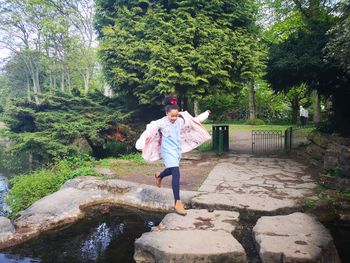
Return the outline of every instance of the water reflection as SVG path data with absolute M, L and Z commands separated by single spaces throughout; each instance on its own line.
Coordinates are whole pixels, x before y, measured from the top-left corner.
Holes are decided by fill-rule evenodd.
M 35 240 L 30 241 L 15 248 L 4 251 L 0 256 L 0 263 L 14 262 L 18 263 L 31 262 L 50 262 L 50 263 L 63 262 L 133 262 L 134 244 L 135 239 L 145 232 L 150 231 L 151 226 L 158 225 L 164 215 L 153 213 L 147 213 L 143 211 L 117 208 L 112 208 L 109 213 L 101 214 L 95 214 L 96 212 L 88 211 L 89 215 L 87 219 L 65 228 L 45 235 Z
M 3 213 L 6 209 L 2 201 L 5 195 L 8 190 L 8 186 L 9 187 L 7 178 L 1 173 L 0 174 L 0 216 L 2 216 L 5 214 Z M 2 262 L 1 259 L 0 262 Z

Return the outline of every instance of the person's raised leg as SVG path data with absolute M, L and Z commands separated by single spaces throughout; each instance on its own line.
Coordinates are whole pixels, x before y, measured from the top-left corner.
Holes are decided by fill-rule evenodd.
M 161 182 L 164 177 L 171 175 L 171 170 L 170 168 L 166 168 L 160 173 L 155 173 L 156 184 L 158 188 L 159 187 L 160 189 L 161 185 Z

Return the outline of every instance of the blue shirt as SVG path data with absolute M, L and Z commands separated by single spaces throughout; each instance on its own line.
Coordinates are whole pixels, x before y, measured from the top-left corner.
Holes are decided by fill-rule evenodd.
M 160 127 L 160 131 L 162 135 L 161 148 L 161 155 L 164 162 L 166 168 L 173 167 L 178 167 L 181 157 L 181 130 L 183 126 L 184 122 L 183 118 L 179 117 L 173 124 L 167 116 L 166 116 L 161 119 Z

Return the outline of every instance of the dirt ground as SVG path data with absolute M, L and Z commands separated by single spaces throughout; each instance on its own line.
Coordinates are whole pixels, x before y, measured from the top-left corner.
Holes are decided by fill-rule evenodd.
M 180 180 L 180 190 L 192 190 L 197 191 L 210 172 L 218 162 L 226 158 L 225 155 L 218 155 L 214 153 L 205 153 L 197 151 L 192 151 L 192 152 L 184 154 L 180 163 L 180 171 L 181 175 Z M 155 179 L 154 174 L 163 170 L 164 168 L 162 161 L 151 163 L 136 164 L 133 160 L 110 160 L 110 165 L 108 165 L 108 169 L 112 172 L 108 177 L 113 178 L 151 185 L 155 185 Z M 162 183 L 162 187 L 171 188 L 171 176 L 170 176 L 163 179 Z M 104 173 L 102 168 L 106 165 L 97 165 L 99 172 Z
M 180 180 L 180 190 L 191 190 L 196 191 L 202 184 L 216 164 L 223 161 L 229 156 L 225 153 L 221 155 L 211 152 L 202 152 L 195 150 L 189 153 L 183 154 L 180 164 L 180 171 L 181 175 Z M 153 163 L 136 163 L 131 160 L 123 160 L 111 159 L 107 165 L 96 166 L 102 168 L 98 171 L 103 174 L 104 174 L 102 167 L 107 167 L 107 174 L 109 178 L 113 178 L 151 185 L 155 185 L 155 179 L 154 174 L 157 172 L 161 172 L 164 168 L 163 164 L 161 161 Z M 244 131 L 240 132 L 236 132 L 230 136 L 230 153 L 241 154 L 251 154 L 252 149 L 251 146 L 252 145 L 251 132 Z M 171 176 L 163 178 L 162 187 L 171 188 Z M 317 169 L 311 168 L 308 172 L 312 175 L 318 174 Z M 297 156 L 288 156 L 301 161 L 300 158 L 294 158 Z

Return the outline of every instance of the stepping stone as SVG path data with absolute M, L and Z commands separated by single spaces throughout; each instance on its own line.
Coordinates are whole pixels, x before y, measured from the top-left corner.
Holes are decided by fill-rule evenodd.
M 185 263 L 200 262 L 247 262 L 245 251 L 240 243 L 230 234 L 233 232 L 238 221 L 239 214 L 237 212 L 221 211 L 208 212 L 207 210 L 187 210 L 187 216 L 180 216 L 173 213 L 166 216 L 158 227 L 153 228 L 151 232 L 143 234 L 135 243 L 135 251 L 134 258 L 137 263 L 146 262 L 167 262 L 181 262 Z
M 313 217 L 303 213 L 293 213 L 293 214 L 282 216 L 265 216 L 260 218 L 253 229 L 254 236 L 261 260 L 264 263 L 287 262 L 305 262 L 310 263 L 315 262 L 340 263 L 340 261 L 332 237 L 327 229 Z

